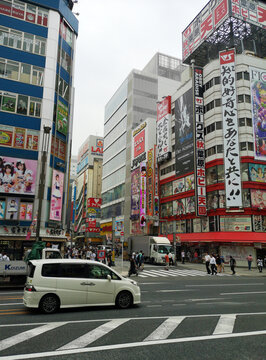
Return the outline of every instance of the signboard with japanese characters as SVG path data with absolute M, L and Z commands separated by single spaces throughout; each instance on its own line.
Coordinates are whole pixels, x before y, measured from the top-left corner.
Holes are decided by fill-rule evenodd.
M 265 28 L 266 24 L 266 7 L 265 2 L 261 1 L 247 0 L 231 0 L 231 7 L 232 15 L 240 20 L 248 22 L 260 27 Z
M 147 215 L 149 216 L 153 216 L 153 195 L 154 197 L 153 188 L 153 172 L 154 174 L 153 160 L 154 156 L 153 155 L 153 149 L 150 149 L 148 152 L 147 172 Z
M 155 216 L 159 216 L 159 180 L 158 165 L 156 160 L 157 154 L 156 156 L 157 151 L 157 147 L 155 144 L 154 149 L 154 214 Z
M 233 48 L 229 50 L 220 52 L 221 83 L 222 91 L 222 104 L 223 126 L 224 148 L 224 162 L 225 180 L 226 202 L 226 207 L 242 207 L 242 201 L 241 178 L 239 148 L 238 131 L 237 108 L 236 83 L 235 68 L 235 53 Z
M 203 68 L 195 67 L 194 70 L 194 99 L 195 129 L 194 133 L 195 139 L 194 143 L 195 145 L 195 176 L 196 184 L 195 188 L 196 216 L 207 216 L 206 197 L 206 188 L 205 165 L 205 149 L 204 126 L 204 122 L 203 95 Z
M 266 89 L 266 70 L 252 67 L 250 67 L 250 83 L 251 89 L 252 111 L 253 128 L 254 140 L 255 146 L 254 147 L 255 159 L 260 160 L 266 160 L 266 103 L 265 99 Z
M 157 104 L 157 159 L 158 163 L 171 159 L 171 140 L 170 136 L 171 132 L 171 96 L 167 96 L 164 100 Z
M 146 164 L 147 163 L 143 162 L 140 165 L 140 226 L 144 227 L 146 224 Z

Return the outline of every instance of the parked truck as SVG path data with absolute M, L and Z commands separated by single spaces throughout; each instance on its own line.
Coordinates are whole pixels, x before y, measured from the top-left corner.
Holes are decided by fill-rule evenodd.
M 153 264 L 165 264 L 165 255 L 170 252 L 173 254 L 173 261 L 175 261 L 174 251 L 168 238 L 164 237 L 148 236 L 133 236 L 131 239 L 131 252 L 138 252 L 143 251 L 144 257 L 145 262 L 149 262 Z
M 58 249 L 50 248 L 45 248 L 45 242 L 37 242 L 33 244 L 32 250 L 28 252 L 25 256 L 24 260 L 4 261 L 0 261 L 0 280 L 8 280 L 12 283 L 24 283 L 28 274 L 28 261 L 34 259 L 62 258 L 60 251 Z

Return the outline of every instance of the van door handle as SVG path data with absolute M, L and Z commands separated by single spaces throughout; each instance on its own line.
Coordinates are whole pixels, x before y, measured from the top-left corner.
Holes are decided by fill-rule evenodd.
M 95 283 L 89 282 L 91 283 L 83 282 L 79 284 L 82 285 L 86 285 L 91 286 L 95 286 Z

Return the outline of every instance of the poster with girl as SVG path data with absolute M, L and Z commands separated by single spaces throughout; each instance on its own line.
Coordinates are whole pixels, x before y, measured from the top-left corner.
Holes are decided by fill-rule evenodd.
M 17 220 L 18 218 L 19 200 L 18 198 L 8 198 L 7 202 L 6 219 L 11 220 Z
M 50 220 L 61 221 L 62 211 L 63 190 L 64 178 L 64 173 L 60 172 L 56 170 L 53 170 L 52 185 L 51 201 L 50 210 Z
M 35 187 L 37 167 L 37 161 L 33 160 L 12 158 L 4 156 L 0 156 L 0 193 L 23 194 L 28 194 L 35 195 Z

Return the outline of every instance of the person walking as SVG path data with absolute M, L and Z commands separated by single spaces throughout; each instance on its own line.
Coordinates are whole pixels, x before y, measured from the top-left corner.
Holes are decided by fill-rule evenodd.
M 174 265 L 173 258 L 173 253 L 172 255 L 171 250 L 168 255 L 169 257 L 169 266 Z
M 262 272 L 263 266 L 263 260 L 260 258 L 257 259 L 257 264 L 259 272 Z
M 191 252 L 189 251 L 187 251 L 187 257 L 189 262 L 191 262 L 192 258 L 191 260 Z
M 168 251 L 165 256 L 165 268 L 168 272 L 169 268 L 169 258 Z
M 142 250 L 141 250 L 139 254 L 139 268 L 142 272 L 144 269 L 144 254 Z
M 225 265 L 224 267 L 225 263 L 224 256 L 222 255 L 220 256 L 221 262 L 221 270 L 224 274 L 225 270 Z
M 107 255 L 107 263 L 110 268 L 112 265 L 112 251 L 110 250 Z
M 135 275 L 138 276 L 137 267 L 136 268 L 135 258 L 134 256 L 130 256 L 129 260 L 130 262 L 130 266 L 128 274 L 128 278 L 129 277 L 133 274 L 137 274 Z
M 205 264 L 207 272 L 207 274 L 211 274 L 210 267 L 209 269 L 211 257 L 210 256 L 208 253 L 208 251 L 205 256 Z
M 185 264 L 185 252 L 186 251 L 182 250 L 181 255 L 182 260 L 182 264 Z
M 216 258 L 217 272 L 220 273 L 221 273 L 221 259 L 219 255 L 218 254 Z
M 230 257 L 230 261 L 229 264 L 230 262 L 230 267 L 232 271 L 232 275 L 235 275 L 235 269 L 236 263 L 235 259 L 231 256 Z
M 247 256 L 248 266 L 248 270 L 251 270 L 251 267 L 253 259 L 251 254 Z
M 217 275 L 216 264 L 216 260 L 214 255 L 213 253 L 210 260 L 211 270 L 211 275 L 215 275 L 213 274 Z

